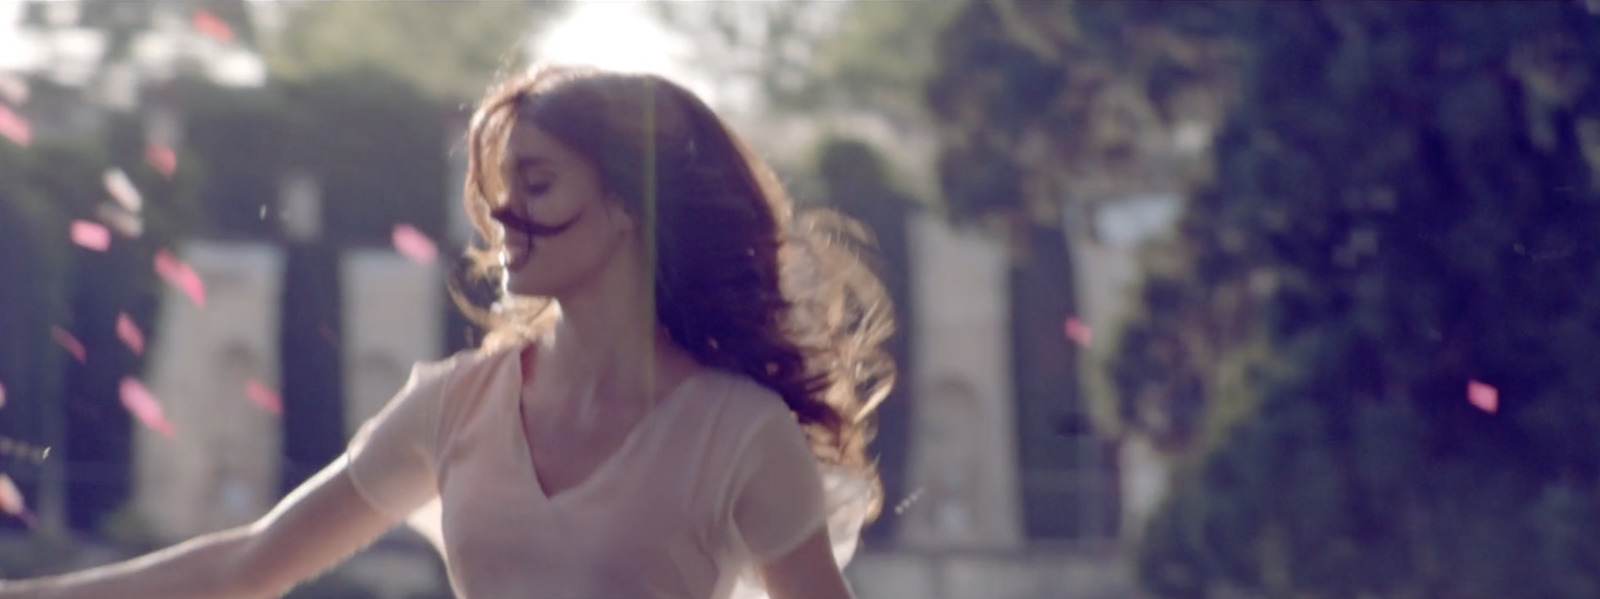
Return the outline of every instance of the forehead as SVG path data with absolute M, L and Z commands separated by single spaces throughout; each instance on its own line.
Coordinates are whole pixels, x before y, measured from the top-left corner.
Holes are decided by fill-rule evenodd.
M 519 119 L 513 122 L 507 135 L 500 162 L 502 168 L 513 169 L 534 165 L 556 167 L 571 165 L 581 159 L 572 149 L 532 123 Z

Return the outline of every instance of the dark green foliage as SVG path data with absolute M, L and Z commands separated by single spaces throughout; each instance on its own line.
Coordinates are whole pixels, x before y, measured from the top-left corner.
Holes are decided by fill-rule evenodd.
M 289 4 L 281 37 L 263 47 L 263 54 L 274 76 L 285 82 L 301 83 L 367 70 L 382 71 L 409 82 L 415 91 L 443 105 L 475 100 L 497 72 L 511 67 L 531 32 L 541 30 L 566 12 L 569 2 L 509 2 L 494 0 L 412 0 L 400 2 L 314 2 Z
M 1600 507 L 1600 372 L 1592 366 L 1600 341 L 1600 166 L 1584 160 L 1582 129 L 1600 127 L 1600 20 L 1578 3 L 1389 3 L 1249 4 L 1234 32 L 1253 56 L 1241 104 L 1215 143 L 1216 180 L 1195 195 L 1175 239 L 1141 294 L 1142 314 L 1121 337 L 1113 369 L 1126 414 L 1137 401 L 1157 401 L 1169 413 L 1190 413 L 1192 464 L 1149 527 L 1139 560 L 1141 581 L 1164 597 L 1201 597 L 1224 587 L 1267 596 L 1472 597 L 1590 597 L 1600 588 L 1600 546 L 1593 539 Z M 1498 409 L 1486 412 L 1467 401 L 1470 380 L 1498 389 Z

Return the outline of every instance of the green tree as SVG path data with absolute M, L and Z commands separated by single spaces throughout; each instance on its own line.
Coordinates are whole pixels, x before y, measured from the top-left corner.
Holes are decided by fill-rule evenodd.
M 1228 106 L 1238 75 L 1239 48 L 1219 31 L 1241 8 L 1234 2 L 1030 2 L 987 0 L 966 3 L 936 38 L 938 69 L 926 83 L 925 98 L 940 130 L 939 175 L 946 205 L 958 220 L 999 218 L 1011 224 L 1018 240 L 1026 240 L 1028 225 L 1062 228 L 1064 214 L 1080 213 L 1089 218 L 1099 206 L 1137 193 L 1178 189 L 1205 171 L 1200 149 Z M 1067 234 L 1089 235 L 1083 228 Z
M 296 82 L 363 69 L 383 70 L 410 82 L 429 97 L 448 104 L 475 99 L 498 72 L 521 62 L 523 41 L 566 11 L 565 2 L 531 2 L 418 0 L 401 2 L 310 2 L 291 4 L 281 31 L 261 45 L 272 75 L 287 81 Z
M 923 84 L 936 68 L 937 34 L 967 2 L 710 2 L 702 3 L 657 3 L 652 6 L 664 25 L 689 42 L 688 61 L 711 82 L 718 95 L 730 100 L 725 113 L 781 169 L 797 176 L 794 186 L 801 197 L 810 197 L 819 180 L 809 164 L 814 152 L 831 137 L 848 137 L 870 143 L 920 202 L 931 202 L 932 186 L 927 152 L 934 145 L 932 116 L 923 100 Z
M 1155 253 L 1151 277 L 1138 297 L 1142 310 L 1121 337 L 1111 367 L 1124 413 L 1151 412 L 1192 423 L 1194 460 L 1148 528 L 1139 556 L 1139 579 L 1162 597 L 1203 597 L 1224 589 L 1260 596 L 1421 597 L 1591 597 L 1600 591 L 1600 463 L 1600 376 L 1592 366 L 1600 341 L 1600 160 L 1600 19 L 1578 2 L 1496 3 L 1382 3 L 1246 4 L 1225 33 L 1251 50 L 1239 109 L 1216 139 L 1214 180 L 1194 194 L 1175 240 Z
M 768 110 L 816 115 L 835 111 L 870 112 L 898 120 L 918 119 L 924 110 L 920 88 L 935 69 L 935 34 L 962 8 L 965 2 L 717 3 L 661 3 L 655 10 L 666 25 L 695 41 L 692 60 L 718 78 L 749 82 Z
M 1145 196 L 1177 196 L 1209 173 L 1206 147 L 1237 91 L 1244 49 L 1225 32 L 1242 8 L 1238 2 L 1032 2 L 987 0 L 967 2 L 936 38 L 938 68 L 923 88 L 939 138 L 936 172 L 945 210 L 956 222 L 987 225 L 1013 244 L 1012 311 L 1021 458 L 1030 531 L 1041 536 L 1108 535 L 1121 514 L 1114 484 L 1052 484 L 1050 480 L 1094 481 L 1115 478 L 1117 444 L 1104 442 L 1126 434 L 1152 438 L 1163 448 L 1179 437 L 1165 421 L 1142 418 L 1143 413 L 1122 414 L 1096 363 L 1120 306 L 1097 300 L 1096 291 L 1123 275 L 1102 257 L 1130 253 L 1108 237 L 1101 216 Z M 1061 327 L 1070 316 L 1100 330 L 1092 350 L 1067 342 Z M 1137 527 L 1138 512 L 1126 524 Z

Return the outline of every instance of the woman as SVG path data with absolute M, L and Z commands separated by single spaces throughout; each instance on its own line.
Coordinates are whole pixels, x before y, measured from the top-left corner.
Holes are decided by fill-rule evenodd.
M 481 349 L 417 367 L 401 392 L 358 433 L 345 454 L 252 525 L 211 534 L 141 558 L 76 574 L 0 585 L 0 599 L 273 597 L 330 567 L 406 519 L 429 534 L 444 554 L 453 588 L 461 599 L 722 598 L 767 592 L 775 599 L 845 599 L 851 594 L 835 560 L 847 557 L 861 521 L 877 511 L 877 476 L 864 456 L 864 416 L 889 386 L 893 368 L 879 347 L 890 321 L 882 289 L 852 253 L 862 236 L 838 219 L 791 217 L 789 200 L 768 168 L 694 95 L 659 77 L 546 66 L 491 90 L 471 120 L 465 205 L 486 246 L 468 251 L 478 273 L 499 278 L 501 295 L 489 310 L 466 309 L 490 331 Z

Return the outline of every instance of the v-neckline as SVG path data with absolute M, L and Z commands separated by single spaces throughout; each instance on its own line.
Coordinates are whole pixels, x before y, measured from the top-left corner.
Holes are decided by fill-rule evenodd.
M 585 489 L 601 478 L 620 461 L 643 434 L 646 428 L 659 418 L 659 414 L 674 396 L 678 395 L 703 373 L 704 368 L 693 370 L 658 400 L 648 413 L 631 427 L 620 444 L 582 479 L 552 495 L 548 492 L 540 478 L 530 439 L 526 427 L 525 413 L 521 395 L 531 372 L 525 372 L 524 352 L 535 351 L 529 363 L 538 364 L 537 349 L 527 345 L 522 345 L 512 352 L 515 384 L 514 392 L 510 394 L 513 405 L 513 417 L 508 419 L 512 423 L 522 470 L 528 477 L 536 495 L 546 503 L 554 504 Z

